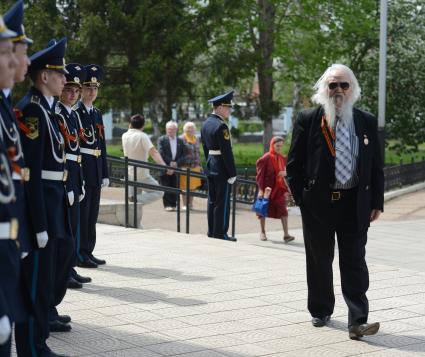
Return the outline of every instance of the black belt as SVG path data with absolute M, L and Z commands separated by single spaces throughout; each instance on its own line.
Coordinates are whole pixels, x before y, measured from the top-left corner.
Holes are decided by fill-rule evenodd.
M 348 197 L 352 197 L 357 191 L 357 187 L 353 188 L 344 190 L 335 190 L 331 191 L 331 201 L 339 201 L 344 199 Z

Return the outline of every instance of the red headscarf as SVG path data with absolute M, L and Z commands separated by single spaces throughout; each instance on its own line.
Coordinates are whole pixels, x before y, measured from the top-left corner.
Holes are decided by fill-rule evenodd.
M 276 175 L 276 184 L 277 188 L 286 188 L 285 181 L 284 183 L 284 178 L 280 176 L 278 176 L 279 172 L 284 170 L 285 165 L 285 161 L 283 155 L 275 151 L 274 146 L 275 143 L 281 141 L 281 138 L 277 137 L 275 137 L 271 140 L 269 148 L 269 153 Z

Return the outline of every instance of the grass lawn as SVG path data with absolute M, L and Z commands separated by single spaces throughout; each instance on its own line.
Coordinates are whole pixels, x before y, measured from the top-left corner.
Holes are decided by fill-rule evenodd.
M 262 144 L 258 143 L 235 143 L 233 146 L 233 151 L 235 159 L 236 165 L 240 167 L 250 167 L 255 166 L 256 161 L 263 153 Z M 414 153 L 405 153 L 397 154 L 397 153 L 386 148 L 385 158 L 386 164 L 399 164 L 401 159 L 403 163 L 410 163 L 414 158 L 414 161 L 419 161 L 425 158 L 425 143 L 420 146 L 418 152 Z M 119 144 L 107 146 L 107 151 L 109 155 L 121 157 L 123 155 L 122 146 Z M 286 155 L 289 149 L 289 143 L 285 142 L 284 153 Z

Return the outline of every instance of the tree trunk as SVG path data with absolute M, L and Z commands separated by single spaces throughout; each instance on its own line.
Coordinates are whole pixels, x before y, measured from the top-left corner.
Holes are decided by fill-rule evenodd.
M 273 135 L 272 124 L 272 120 L 274 112 L 273 95 L 273 88 L 274 84 L 273 79 L 273 61 L 274 43 L 275 21 L 275 7 L 271 0 L 258 0 L 259 12 L 260 19 L 258 28 L 259 40 L 257 51 L 259 60 L 257 68 L 257 73 L 258 77 L 260 94 L 259 98 L 260 102 L 259 114 L 264 126 L 263 144 L 264 152 L 268 151 L 269 147 L 269 143 Z
M 298 83 L 295 83 L 293 91 L 293 96 L 292 105 L 293 109 L 292 118 L 292 125 L 294 125 L 296 118 L 300 108 L 300 87 Z

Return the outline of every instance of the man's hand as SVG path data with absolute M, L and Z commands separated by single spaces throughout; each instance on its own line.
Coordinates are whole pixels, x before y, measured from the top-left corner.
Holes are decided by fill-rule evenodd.
M 173 161 L 171 161 L 170 164 L 171 167 L 176 168 L 177 168 L 177 162 Z
M 74 192 L 72 191 L 70 191 L 67 193 L 69 205 L 72 206 L 74 202 L 75 197 L 74 196 Z
M 48 236 L 47 231 L 43 231 L 43 232 L 36 233 L 36 237 L 38 246 L 39 248 L 43 248 L 47 245 L 49 237 L 48 239 Z
M 104 188 L 104 187 L 108 187 L 110 182 L 109 179 L 110 178 L 103 178 L 102 181 L 101 187 Z
M 258 193 L 257 197 L 260 198 L 262 198 L 264 196 L 264 192 L 260 189 L 258 192 Z
M 7 342 L 10 337 L 11 333 L 11 325 L 8 316 L 4 315 L 4 316 L 0 318 L 0 345 L 1 345 Z
M 232 177 L 227 180 L 227 182 L 231 185 L 233 185 L 235 182 L 237 177 L 235 176 L 236 177 Z
M 372 222 L 378 219 L 381 213 L 382 212 L 378 209 L 373 209 L 370 216 L 370 222 Z
M 166 171 L 167 176 L 168 175 L 173 175 L 174 174 L 174 170 L 168 169 Z

